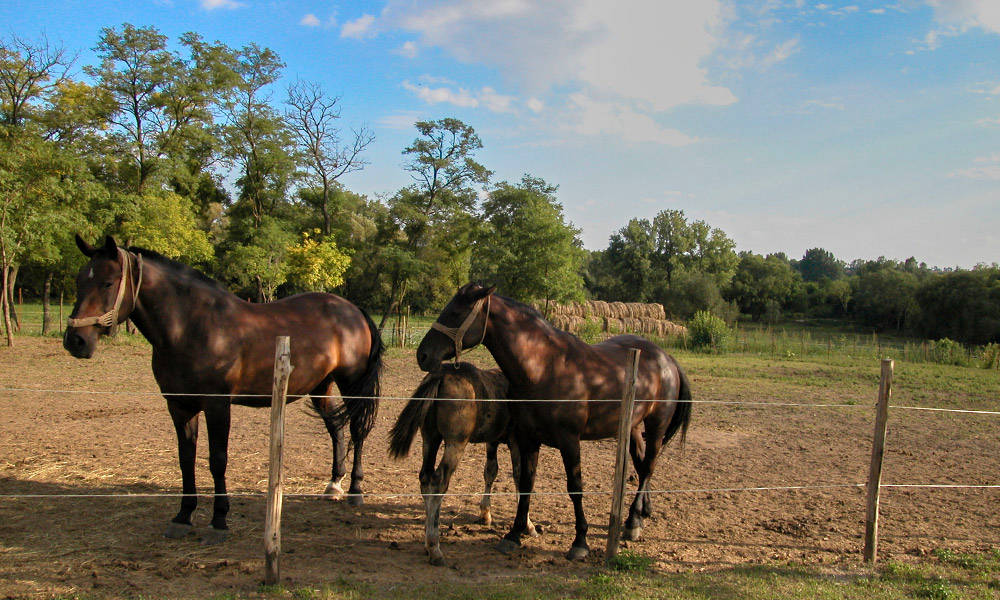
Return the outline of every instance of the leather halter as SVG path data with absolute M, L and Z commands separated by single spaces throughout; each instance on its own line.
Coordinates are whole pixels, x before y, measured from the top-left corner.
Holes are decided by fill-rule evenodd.
M 113 308 L 109 311 L 101 315 L 81 318 L 68 318 L 68 327 L 83 327 L 93 325 L 99 325 L 109 328 L 109 335 L 113 335 L 117 332 L 118 316 L 132 268 L 131 264 L 133 261 L 131 253 L 120 248 L 117 250 L 122 258 L 123 269 L 118 291 Z M 138 274 L 133 285 L 133 298 L 132 311 L 135 307 L 142 281 L 143 260 L 141 255 L 136 254 L 135 259 L 138 269 Z
M 445 326 L 436 320 L 431 326 L 431 328 L 443 333 L 453 341 L 455 346 L 455 355 L 454 362 L 458 364 L 462 349 L 462 341 L 466 333 L 471 326 L 482 304 L 486 301 L 486 311 L 484 315 L 484 320 L 483 333 L 481 339 L 476 345 L 481 344 L 485 338 L 488 322 L 490 306 L 490 302 L 492 293 L 485 298 L 481 298 L 474 303 L 469 313 L 459 327 L 455 328 Z

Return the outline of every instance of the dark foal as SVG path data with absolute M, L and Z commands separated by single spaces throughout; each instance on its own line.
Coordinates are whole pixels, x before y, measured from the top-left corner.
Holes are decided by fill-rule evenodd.
M 651 515 L 651 504 L 647 487 L 663 445 L 680 430 L 683 440 L 691 415 L 690 390 L 686 376 L 672 357 L 648 340 L 632 335 L 617 336 L 591 346 L 573 335 L 550 326 L 537 311 L 521 303 L 494 294 L 494 289 L 468 283 L 452 298 L 441 313 L 434 328 L 426 334 L 417 350 L 417 360 L 424 371 L 435 370 L 459 348 L 471 348 L 482 340 L 509 381 L 508 398 L 540 401 L 510 403 L 513 439 L 520 451 L 521 467 L 518 488 L 523 492 L 532 492 L 540 445 L 556 447 L 561 453 L 567 478 L 567 487 L 575 512 L 576 536 L 566 556 L 571 560 L 584 558 L 589 552 L 586 536 L 588 527 L 582 504 L 583 485 L 580 464 L 580 441 L 614 437 L 617 432 L 620 404 L 625 381 L 625 365 L 630 348 L 641 350 L 636 390 L 636 404 L 631 418 L 632 436 L 630 452 L 638 478 L 638 488 L 627 518 L 624 538 L 634 540 L 641 536 L 643 518 Z M 512 527 L 497 548 L 506 554 L 519 547 L 527 526 L 530 493 L 519 497 L 517 516 Z
M 493 485 L 498 472 L 497 450 L 500 443 L 508 441 L 509 412 L 506 403 L 494 400 L 506 398 L 508 382 L 499 369 L 483 371 L 468 363 L 459 363 L 452 365 L 443 365 L 441 370 L 427 375 L 415 391 L 391 430 L 390 453 L 397 460 L 407 455 L 418 427 L 423 441 L 423 461 L 419 476 L 426 509 L 425 530 L 425 548 L 431 564 L 443 565 L 443 555 L 440 549 L 439 519 L 442 500 L 468 443 L 487 443 L 487 458 L 484 474 L 485 489 L 480 505 L 481 520 L 487 525 L 493 524 L 490 503 Z M 519 459 L 516 445 L 509 444 L 515 483 L 518 479 Z M 434 469 L 438 451 L 443 441 L 445 448 L 440 464 Z M 537 535 L 529 519 L 527 527 L 529 535 Z
M 259 407 L 270 406 L 276 336 L 290 336 L 292 370 L 288 387 L 289 399 L 313 394 L 313 404 L 323 417 L 333 444 L 332 478 L 325 493 L 331 497 L 341 493 L 347 450 L 342 426 L 349 420 L 355 455 L 348 501 L 361 504 L 362 448 L 377 413 L 383 347 L 378 331 L 367 314 L 345 299 L 331 294 L 309 293 L 265 304 L 249 304 L 196 270 L 141 248 L 120 249 L 110 235 L 102 247 L 94 248 L 77 236 L 78 248 L 90 259 L 77 276 L 77 298 L 64 338 L 64 347 L 76 358 L 91 358 L 99 338 L 130 318 L 152 347 L 152 369 L 175 426 L 184 493 L 179 511 L 166 530 L 167 537 L 180 538 L 192 530 L 191 516 L 197 505 L 194 467 L 199 413 L 204 412 L 209 438 L 209 465 L 216 493 L 210 531 L 201 540 L 212 544 L 226 539 L 229 504 L 226 487 L 231 404 Z M 339 390 L 344 397 L 344 407 L 337 407 L 332 397 Z

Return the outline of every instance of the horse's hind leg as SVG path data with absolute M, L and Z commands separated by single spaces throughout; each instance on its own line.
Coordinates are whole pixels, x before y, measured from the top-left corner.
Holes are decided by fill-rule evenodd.
M 363 430 L 363 425 L 360 420 L 352 418 L 350 422 L 350 430 L 353 447 L 353 462 L 351 474 L 351 482 L 349 487 L 347 500 L 350 505 L 359 506 L 363 504 L 363 493 L 361 487 L 361 483 L 364 477 L 362 460 L 364 443 L 368 432 Z
M 634 469 L 638 475 L 642 468 L 642 464 L 645 457 L 646 445 L 644 431 L 634 429 L 631 433 L 629 449 Z M 639 503 L 640 514 L 644 517 L 649 516 L 648 505 L 648 495 L 637 494 L 636 499 Z
M 491 501 L 491 497 L 494 483 L 498 473 L 498 462 L 497 460 L 498 442 L 488 442 L 486 450 L 486 461 L 484 469 L 484 489 L 483 496 L 480 503 L 480 516 L 481 522 L 487 526 L 492 526 Z
M 516 442 L 511 441 L 507 443 L 511 457 L 513 478 L 516 490 L 520 484 L 520 454 Z M 539 537 L 539 532 L 532 522 L 529 515 L 526 516 L 526 527 L 525 532 L 531 537 Z
M 333 384 L 316 389 L 311 400 L 314 407 L 323 418 L 327 430 L 330 436 L 332 445 L 332 459 L 331 478 L 323 494 L 323 498 L 329 500 L 337 500 L 344 496 L 342 484 L 346 471 L 346 457 L 348 449 L 343 428 L 338 426 L 331 416 L 334 411 Z
M 645 438 L 646 446 L 645 452 L 640 461 L 635 464 L 638 480 L 638 487 L 626 521 L 623 535 L 624 539 L 633 541 L 641 539 L 644 517 L 649 516 L 651 509 L 648 491 L 648 484 L 654 470 L 658 456 L 662 447 L 667 421 L 658 419 L 646 419 L 645 424 L 646 434 Z
M 528 515 L 530 504 L 530 499 L 536 473 L 539 448 L 539 444 L 533 442 L 529 444 L 526 440 L 518 442 L 520 468 L 517 478 L 518 482 L 517 487 L 519 492 L 517 513 L 511 529 L 497 545 L 497 550 L 504 554 L 510 554 L 521 546 L 521 537 L 527 531 Z
M 582 498 L 583 484 L 580 457 L 580 447 L 578 438 L 560 447 L 567 478 L 567 490 L 570 495 L 574 508 L 576 527 L 576 535 L 572 545 L 565 557 L 569 560 L 582 560 L 589 554 L 589 547 L 586 540 L 588 525 L 582 505 Z
M 195 462 L 198 433 L 198 416 L 199 410 L 174 400 L 168 400 L 168 409 L 176 431 L 178 442 L 178 456 L 182 477 L 182 496 L 180 510 L 170 523 L 164 534 L 168 538 L 182 538 L 192 531 L 191 516 L 197 505 L 197 491 L 195 481 Z
M 226 471 L 228 459 L 228 440 L 230 428 L 230 405 L 228 399 L 216 399 L 213 403 L 206 406 L 205 413 L 209 439 L 209 466 L 213 478 L 215 495 L 212 520 L 211 521 L 212 529 L 202 538 L 202 543 L 208 545 L 219 543 L 226 540 L 229 536 L 228 526 L 226 520 L 230 507 L 230 503 L 226 487 Z

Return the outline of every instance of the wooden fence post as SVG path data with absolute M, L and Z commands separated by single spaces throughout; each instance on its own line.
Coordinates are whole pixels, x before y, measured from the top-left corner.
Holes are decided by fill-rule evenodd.
M 881 372 L 870 468 L 867 486 L 867 505 L 864 552 L 864 561 L 870 563 L 874 563 L 877 557 L 880 484 L 884 454 L 889 401 L 890 401 L 894 362 L 890 359 L 882 359 L 881 364 Z
M 278 336 L 276 340 L 275 362 L 271 406 L 270 451 L 269 472 L 264 536 L 265 548 L 265 584 L 274 585 L 280 581 L 280 554 L 281 548 L 280 523 L 282 510 L 284 410 L 289 377 L 293 368 L 290 364 L 290 344 L 288 336 Z
M 625 384 L 620 411 L 612 504 L 609 521 L 606 560 L 609 565 L 617 555 L 621 533 L 627 463 L 631 433 L 631 420 L 635 399 L 635 388 L 640 350 L 633 347 L 630 351 L 625 373 Z

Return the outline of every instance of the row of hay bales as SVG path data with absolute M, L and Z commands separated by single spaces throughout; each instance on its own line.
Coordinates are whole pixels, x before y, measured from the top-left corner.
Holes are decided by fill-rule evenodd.
M 687 331 L 686 327 L 667 320 L 663 306 L 655 303 L 636 303 L 593 301 L 563 305 L 551 303 L 547 306 L 540 304 L 536 306 L 540 311 L 548 313 L 548 317 L 554 326 L 572 333 L 579 333 L 580 327 L 589 322 L 599 322 L 602 331 L 610 333 L 632 333 L 665 337 L 669 335 L 685 335 Z

